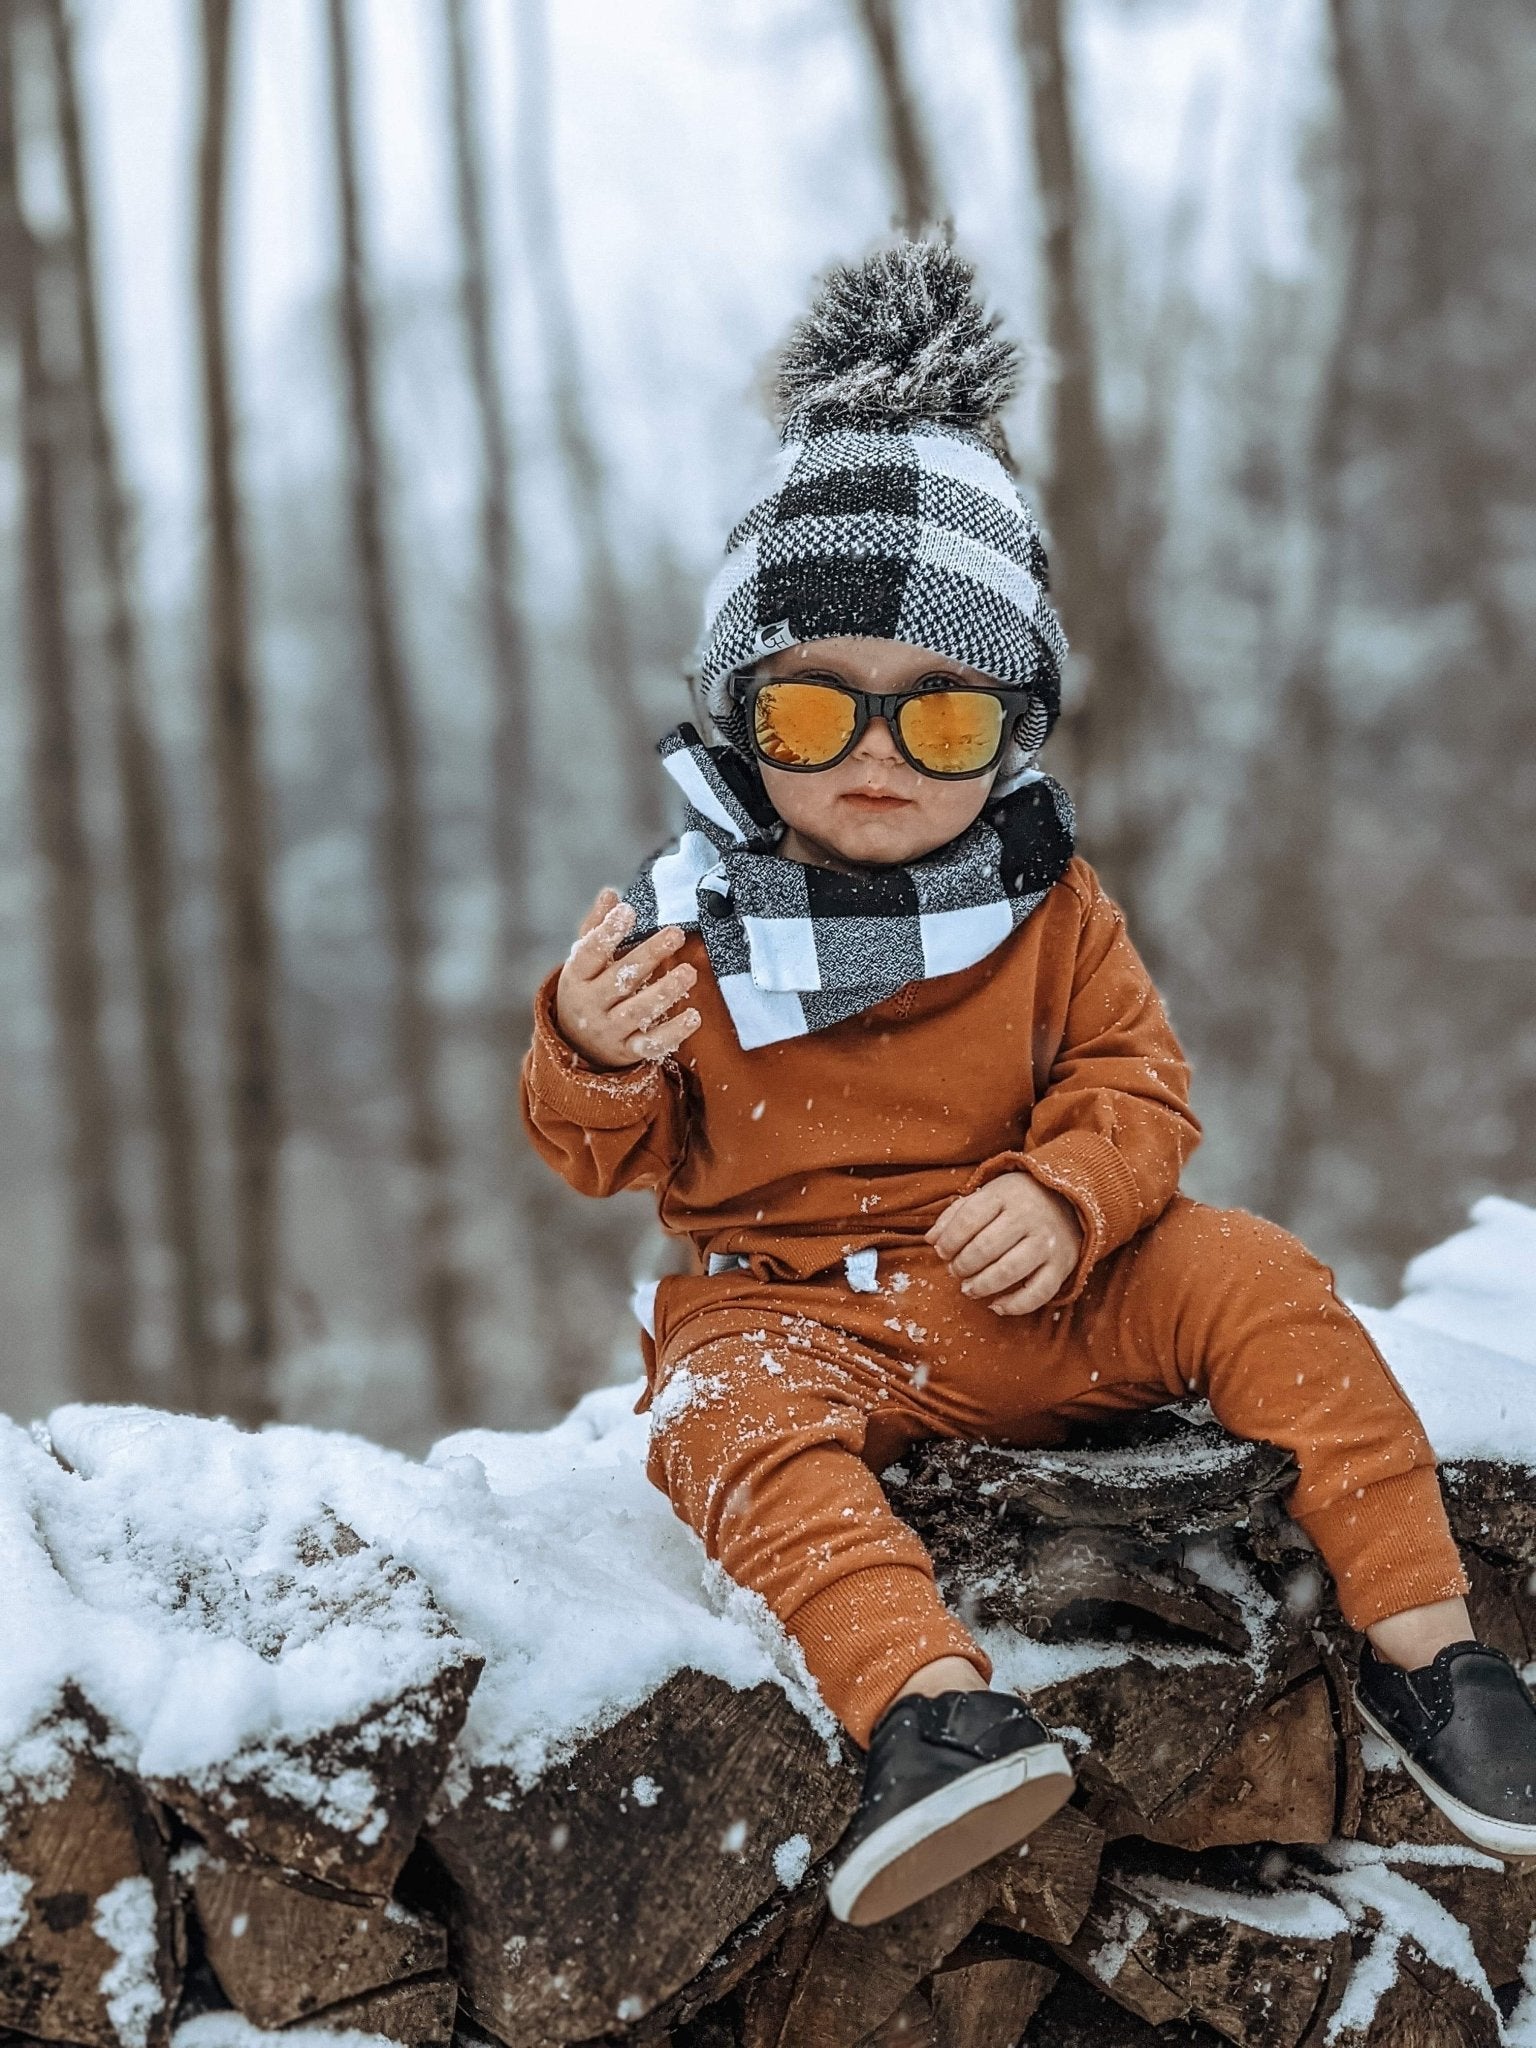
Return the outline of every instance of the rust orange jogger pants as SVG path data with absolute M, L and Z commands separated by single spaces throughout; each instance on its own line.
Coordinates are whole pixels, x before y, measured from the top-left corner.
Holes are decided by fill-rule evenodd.
M 663 1279 L 646 1356 L 651 1424 L 647 1472 L 734 1580 L 759 1592 L 800 1647 L 826 1702 L 860 1746 L 913 1672 L 940 1655 L 964 1656 L 990 1681 L 991 1660 L 940 1600 L 925 1547 L 891 1511 L 876 1475 L 921 1438 L 950 1437 L 1032 1447 L 1062 1442 L 1069 1424 L 1203 1394 L 1229 1431 L 1291 1448 L 1301 1471 L 1286 1504 L 1334 1574 L 1344 1618 L 1354 1627 L 1468 1590 L 1439 1491 L 1434 1455 L 1413 1408 L 1364 1328 L 1335 1295 L 1332 1273 L 1289 1233 L 1247 1212 L 1214 1208 L 1177 1196 L 1161 1217 L 1099 1263 L 1075 1303 L 1009 1318 L 968 1297 L 926 1243 L 880 1253 L 873 1292 L 855 1289 L 842 1266 L 806 1281 L 782 1280 L 759 1268 Z

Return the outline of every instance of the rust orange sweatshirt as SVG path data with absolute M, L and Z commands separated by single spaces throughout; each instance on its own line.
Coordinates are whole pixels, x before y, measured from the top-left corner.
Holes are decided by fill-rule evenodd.
M 709 1253 L 745 1255 L 759 1277 L 805 1278 L 864 1248 L 895 1246 L 919 1239 L 950 1201 L 1001 1172 L 1022 1169 L 1072 1202 L 1084 1229 L 1082 1253 L 1055 1301 L 1075 1300 L 1095 1263 L 1164 1210 L 1201 1132 L 1187 1102 L 1189 1069 L 1152 982 L 1091 866 L 1078 857 L 1036 911 L 994 951 L 968 969 L 913 984 L 856 1017 L 802 1037 L 741 1049 L 699 936 L 690 932 L 679 955 L 700 970 L 689 1000 L 703 1022 L 672 1059 L 616 1071 L 593 1070 L 560 1035 L 553 1012 L 557 969 L 540 986 L 521 1086 L 523 1120 L 537 1150 L 577 1191 L 597 1197 L 630 1187 L 653 1189 L 664 1229 L 691 1239 L 702 1265 Z

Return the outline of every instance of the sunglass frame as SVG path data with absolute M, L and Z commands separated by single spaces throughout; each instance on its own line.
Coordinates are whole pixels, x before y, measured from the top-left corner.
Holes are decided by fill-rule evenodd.
M 730 695 L 745 711 L 748 736 L 755 758 L 785 773 L 818 773 L 837 765 L 851 753 L 872 718 L 884 717 L 894 742 L 910 767 L 933 780 L 971 780 L 996 770 L 1019 718 L 1026 714 L 1032 693 L 1021 687 L 998 685 L 980 689 L 944 678 L 921 679 L 909 688 L 889 693 L 869 693 L 830 677 L 811 674 L 789 676 L 738 674 L 731 679 Z M 998 744 L 991 758 L 978 769 L 948 772 L 928 767 L 913 756 L 900 730 L 899 707 L 916 697 L 963 693 L 992 696 L 1002 702 L 1004 714 Z M 854 700 L 854 729 L 836 756 L 814 764 L 788 764 L 767 754 L 756 739 L 755 706 L 760 691 L 772 684 L 805 684 L 833 690 Z

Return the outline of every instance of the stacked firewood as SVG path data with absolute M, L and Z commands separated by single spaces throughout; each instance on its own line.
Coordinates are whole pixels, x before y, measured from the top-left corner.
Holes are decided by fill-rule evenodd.
M 472 2041 L 526 2048 L 617 2042 L 685 2048 L 1120 2048 L 1165 2042 L 1263 2048 L 1493 2048 L 1530 1972 L 1536 1870 L 1510 1869 L 1462 1844 L 1357 1723 L 1350 1701 L 1350 1647 L 1317 1559 L 1280 1504 L 1295 1473 L 1283 1452 L 1230 1440 L 1201 1410 L 1167 1410 L 1085 1447 L 1038 1453 L 932 1442 L 883 1475 L 892 1502 L 927 1543 L 947 1597 L 1075 1755 L 1075 1799 L 1030 1841 L 879 1927 L 849 1930 L 825 1912 L 826 1866 L 857 1799 L 861 1758 L 819 1734 L 775 1684 L 741 1690 L 686 1668 L 531 1784 L 455 1749 L 480 1664 L 470 1649 L 444 1655 L 439 1677 L 308 1744 L 276 1745 L 216 1778 L 142 1779 L 125 1770 L 95 1709 L 78 1697 L 0 1765 L 0 2033 L 87 2048 L 163 2048 L 179 2019 L 230 2007 L 257 2028 L 353 2029 L 431 2048 Z M 1467 1463 L 1443 1472 L 1480 1633 L 1526 1665 L 1536 1656 L 1536 1474 Z M 404 1587 L 407 1567 L 381 1558 L 380 1585 Z M 343 1523 L 325 1541 L 361 1542 Z

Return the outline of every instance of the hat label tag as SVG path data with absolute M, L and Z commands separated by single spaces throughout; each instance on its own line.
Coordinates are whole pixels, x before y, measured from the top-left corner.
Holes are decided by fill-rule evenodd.
M 754 654 L 761 655 L 771 653 L 795 644 L 795 636 L 789 619 L 782 619 L 772 624 L 758 628 L 754 644 Z

